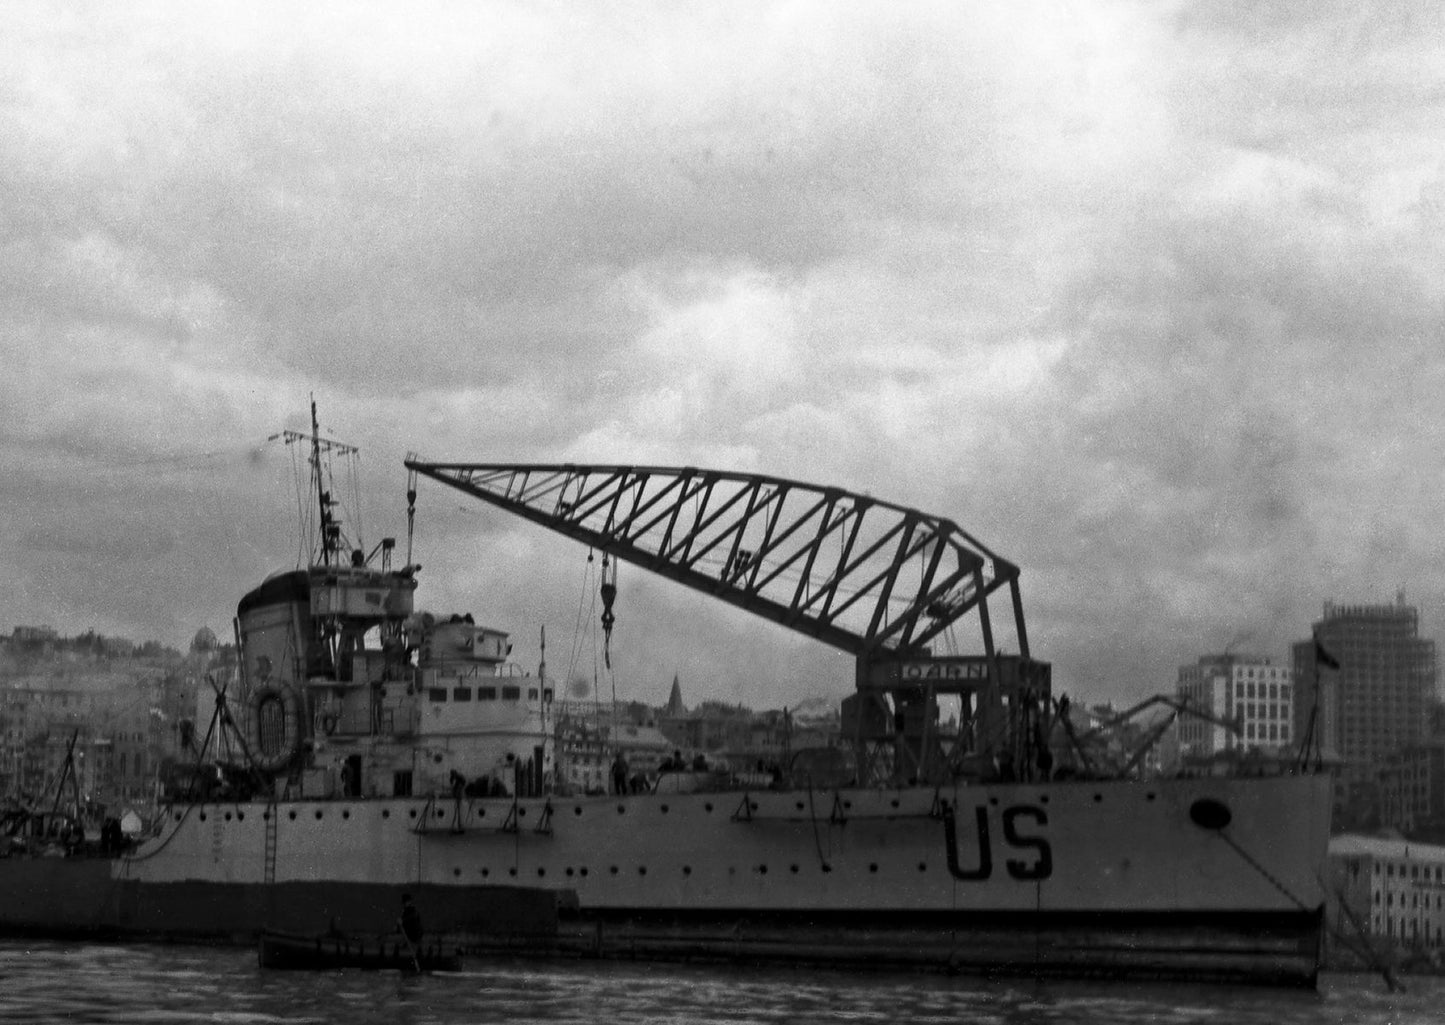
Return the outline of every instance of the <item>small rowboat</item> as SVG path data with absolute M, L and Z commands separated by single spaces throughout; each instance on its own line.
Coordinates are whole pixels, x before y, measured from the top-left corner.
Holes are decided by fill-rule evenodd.
M 463 962 L 460 954 L 454 951 L 449 953 L 436 943 L 414 948 L 400 934 L 369 938 L 330 933 L 311 936 L 262 931 L 259 942 L 259 964 L 265 968 L 300 970 L 328 970 L 346 968 L 369 970 L 396 970 L 406 972 L 457 971 Z

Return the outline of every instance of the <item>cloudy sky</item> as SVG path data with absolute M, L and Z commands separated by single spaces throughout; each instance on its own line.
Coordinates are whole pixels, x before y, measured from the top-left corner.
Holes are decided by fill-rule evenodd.
M 201 625 L 228 637 L 237 597 L 269 572 L 296 564 L 295 450 L 267 437 L 306 425 L 313 393 L 326 431 L 361 448 L 362 538 L 405 534 L 404 453 L 438 459 L 707 465 L 838 485 L 947 516 L 1021 567 L 1031 644 L 1075 697 L 1124 700 L 1172 688 L 1178 665 L 1227 647 L 1283 658 L 1328 601 L 1416 603 L 1426 635 L 1445 638 L 1445 19 L 1438 4 L 1148 3 L 496 3 L 80 5 L 6 2 L 0 66 L 0 632 L 25 623 L 185 644 Z M 546 625 L 551 671 L 594 676 L 585 548 L 424 482 L 415 525 L 425 608 L 464 611 L 513 631 L 525 662 Z M 846 656 L 623 567 L 614 650 L 619 695 L 661 702 L 676 671 L 686 695 L 774 706 L 849 689 Z

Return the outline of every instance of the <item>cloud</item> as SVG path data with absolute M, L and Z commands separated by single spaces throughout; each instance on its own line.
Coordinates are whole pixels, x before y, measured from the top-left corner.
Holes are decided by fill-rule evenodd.
M 1022 567 L 1031 638 L 1062 686 L 1110 697 L 1171 688 L 1176 665 L 1243 633 L 1278 656 L 1328 597 L 1370 601 L 1407 583 L 1433 631 L 1445 624 L 1430 466 L 1445 430 L 1439 348 L 1445 262 L 1438 11 L 1433 6 L 1028 4 L 839 5 L 798 3 L 560 8 L 510 3 L 205 10 L 165 2 L 80 17 L 61 5 L 27 5 L 0 46 L 0 357 L 0 506 L 13 590 L 0 618 L 116 630 L 182 644 L 205 622 L 222 634 L 241 590 L 298 553 L 297 449 L 265 440 L 282 428 L 307 429 L 314 394 L 325 430 L 362 447 L 366 536 L 405 532 L 402 457 L 708 465 L 840 485 L 949 516 Z M 482 611 L 529 646 L 536 622 L 575 622 L 580 550 L 426 485 L 416 510 L 428 605 Z M 837 659 L 816 647 L 639 576 L 625 639 L 659 701 L 679 665 L 690 702 L 711 686 L 756 702 L 823 691 Z

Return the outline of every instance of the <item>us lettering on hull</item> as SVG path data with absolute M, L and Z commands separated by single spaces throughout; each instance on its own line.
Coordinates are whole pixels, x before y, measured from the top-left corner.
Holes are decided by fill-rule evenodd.
M 1039 834 L 1047 824 L 1047 815 L 1041 807 L 1024 804 L 1005 807 L 1001 814 L 1004 843 L 1007 853 L 1027 856 L 1005 858 L 1004 865 L 1009 877 L 1021 881 L 1036 881 L 1049 878 L 1052 873 L 1052 849 L 1047 839 Z M 971 832 L 972 836 L 959 837 L 957 817 L 951 804 L 945 804 L 942 812 L 947 860 L 950 873 L 956 880 L 968 882 L 988 880 L 993 874 L 994 860 L 988 806 L 980 805 L 963 814 L 965 832 Z M 1021 824 L 1028 828 L 1029 832 L 1020 832 Z

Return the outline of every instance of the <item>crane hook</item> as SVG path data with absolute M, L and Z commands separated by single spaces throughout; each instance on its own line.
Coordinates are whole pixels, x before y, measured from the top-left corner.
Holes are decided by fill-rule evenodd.
M 601 577 L 600 594 L 603 604 L 603 611 L 601 615 L 601 622 L 604 633 L 604 661 L 606 666 L 610 671 L 610 641 L 615 618 L 612 608 L 617 593 L 616 576 L 616 564 L 610 560 L 608 555 L 604 552 Z

